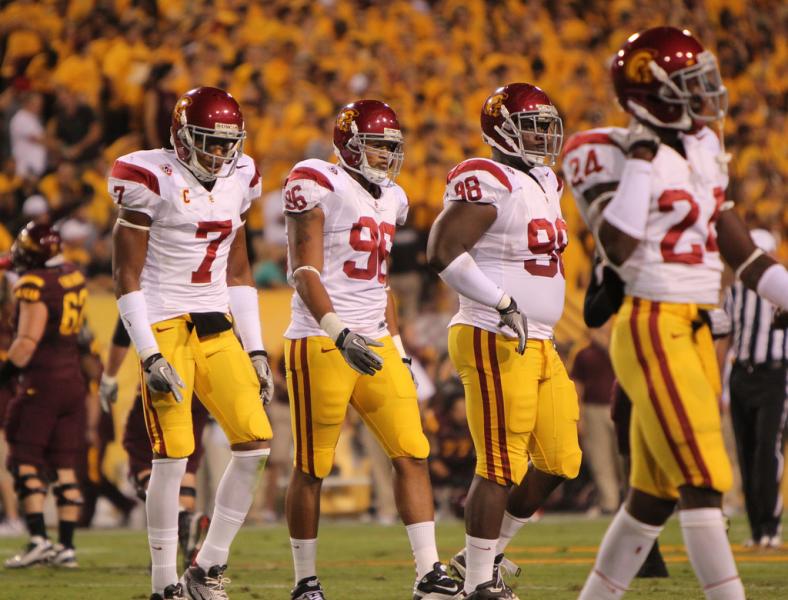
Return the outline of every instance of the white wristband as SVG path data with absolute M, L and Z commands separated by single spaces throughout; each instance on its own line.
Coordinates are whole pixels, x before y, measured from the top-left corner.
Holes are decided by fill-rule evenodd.
M 145 296 L 140 289 L 126 294 L 117 299 L 118 309 L 123 323 L 136 349 L 139 357 L 143 360 L 160 351 L 148 319 Z
M 644 240 L 650 205 L 652 163 L 641 159 L 628 159 L 625 163 L 621 177 L 615 194 L 603 211 L 603 216 L 606 221 L 622 232 L 638 240 Z
M 393 342 L 398 351 L 401 358 L 407 358 L 408 356 L 404 348 L 401 338 L 399 334 L 392 337 Z
M 342 321 L 335 312 L 328 312 L 320 319 L 320 326 L 332 340 L 336 341 L 339 335 L 346 327 Z
M 248 352 L 264 349 L 262 338 L 257 289 L 251 286 L 230 286 L 228 290 L 230 311 L 233 317 L 236 331 L 241 340 L 244 350 Z
M 757 286 L 757 293 L 765 299 L 778 306 L 784 311 L 788 311 L 788 270 L 780 264 L 774 264 L 766 269 L 759 280 Z
M 441 279 L 459 293 L 472 300 L 493 308 L 498 306 L 504 295 L 504 291 L 499 287 L 484 274 L 470 255 L 466 251 L 452 261 L 439 275 Z

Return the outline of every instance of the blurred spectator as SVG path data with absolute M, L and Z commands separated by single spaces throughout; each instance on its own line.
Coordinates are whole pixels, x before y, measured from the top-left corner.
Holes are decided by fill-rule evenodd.
M 61 155 L 63 159 L 77 163 L 83 163 L 97 158 L 99 154 L 102 131 L 100 123 L 94 110 L 87 104 L 81 101 L 75 92 L 66 87 L 59 87 L 56 94 L 57 100 L 55 114 L 48 124 L 47 129 L 49 135 L 56 143 L 56 151 Z
M 173 108 L 179 96 L 173 89 L 175 76 L 174 66 L 170 63 L 156 63 L 152 68 L 146 84 L 143 107 L 144 147 L 153 149 L 162 147 L 171 148 L 170 137 L 170 130 Z
M 614 425 L 610 415 L 610 400 L 615 378 L 607 349 L 609 341 L 610 321 L 600 329 L 590 331 L 591 338 L 589 344 L 578 352 L 574 360 L 570 375 L 575 383 L 581 403 L 580 437 L 584 458 L 590 468 L 596 488 L 598 509 L 604 514 L 612 514 L 617 511 L 621 498 L 623 475 L 623 466 L 620 462 Z
M 37 93 L 26 93 L 22 98 L 20 107 L 11 119 L 9 128 L 11 152 L 16 164 L 16 173 L 19 177 L 36 179 L 45 173 L 47 163 L 47 156 L 46 137 L 42 119 L 44 103 L 42 95 Z
M 49 205 L 46 199 L 40 195 L 33 195 L 26 199 L 22 206 L 22 216 L 25 223 L 32 220 L 41 223 L 49 221 Z

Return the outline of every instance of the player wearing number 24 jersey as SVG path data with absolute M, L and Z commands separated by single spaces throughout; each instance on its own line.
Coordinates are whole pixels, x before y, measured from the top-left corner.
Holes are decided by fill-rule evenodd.
M 477 455 L 476 476 L 466 503 L 466 547 L 451 563 L 465 578 L 465 591 L 469 598 L 514 598 L 514 594 L 496 577 L 504 548 L 516 529 L 563 479 L 577 477 L 581 456 L 577 434 L 578 404 L 576 392 L 553 345 L 553 328 L 564 310 L 565 281 L 561 255 L 569 240 L 559 204 L 563 184 L 550 168 L 561 148 L 563 134 L 560 116 L 545 92 L 527 83 L 513 83 L 495 90 L 484 103 L 481 115 L 483 138 L 492 148 L 492 158 L 471 158 L 449 171 L 444 199 L 444 209 L 432 228 L 428 245 L 428 258 L 443 280 L 460 294 L 459 310 L 450 323 L 449 352 L 465 388 L 469 424 Z M 504 530 L 509 533 L 498 541 L 505 510 Z M 535 468 L 526 473 L 529 458 Z
M 628 498 L 606 532 L 593 570 L 581 592 L 581 600 L 620 599 L 676 505 L 688 555 L 707 598 L 741 600 L 746 596 L 727 540 L 725 520 L 721 512 L 722 494 L 732 485 L 732 473 L 723 441 L 718 403 L 720 383 L 712 337 L 716 321 L 709 316 L 719 301 L 723 257 L 746 284 L 782 307 L 788 306 L 788 272 L 756 248 L 742 222 L 725 198 L 728 159 L 720 139 L 708 126 L 725 118 L 727 96 L 714 55 L 687 31 L 661 26 L 631 36 L 615 56 L 610 70 L 619 102 L 632 118 L 629 128 L 604 128 L 577 134 L 567 142 L 564 164 L 575 198 L 609 262 L 623 282 L 625 291 L 612 332 L 611 358 L 620 385 L 633 402 L 630 431 L 632 465 Z
M 187 92 L 178 101 L 173 112 L 171 132 L 174 150 L 159 149 L 136 152 L 117 159 L 110 176 L 109 187 L 121 210 L 114 232 L 114 271 L 120 315 L 141 359 L 145 416 L 154 457 L 146 501 L 152 568 L 152 600 L 188 597 L 226 598 L 223 575 L 232 541 L 250 506 L 257 475 L 267 456 L 272 432 L 261 402 L 271 399 L 272 381 L 262 341 L 257 294 L 253 286 L 247 256 L 244 222 L 252 201 L 260 195 L 260 177 L 251 158 L 243 154 L 244 121 L 238 104 L 227 91 L 203 86 Z M 213 519 L 203 547 L 179 583 L 175 565 L 177 546 L 178 494 L 188 457 L 194 450 L 191 404 L 194 392 L 220 424 L 232 446 L 232 458 L 217 490 Z
M 295 467 L 287 493 L 286 508 L 295 568 L 295 587 L 290 595 L 293 600 L 325 598 L 316 574 L 315 555 L 318 527 L 320 485 L 332 468 L 335 448 L 348 405 L 352 404 L 392 460 L 399 507 L 416 559 L 417 577 L 413 592 L 414 599 L 453 599 L 459 590 L 439 561 L 435 543 L 433 503 L 426 461 L 430 449 L 422 428 L 414 383 L 408 369 L 409 360 L 399 339 L 393 298 L 387 288 L 388 260 L 396 226 L 404 223 L 409 209 L 404 191 L 394 183 L 403 161 L 403 136 L 394 110 L 378 100 L 357 100 L 341 109 L 334 127 L 334 146 L 340 164 L 308 159 L 293 166 L 284 188 L 284 210 L 287 222 L 289 275 L 296 291 L 292 303 L 292 320 L 286 332 L 286 364 L 295 451 Z

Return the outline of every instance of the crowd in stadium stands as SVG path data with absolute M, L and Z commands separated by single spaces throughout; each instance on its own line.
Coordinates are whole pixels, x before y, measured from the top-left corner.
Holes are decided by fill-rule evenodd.
M 18 0 L 5 5 L 0 14 L 0 251 L 7 251 L 17 230 L 30 219 L 60 220 L 66 254 L 109 289 L 110 235 L 116 210 L 106 188 L 106 173 L 118 155 L 168 144 L 170 113 L 179 93 L 200 84 L 226 88 L 242 103 L 248 135 L 245 151 L 256 159 L 263 177 L 263 196 L 247 225 L 254 240 L 255 278 L 260 288 L 284 286 L 284 234 L 279 191 L 288 168 L 305 157 L 331 157 L 330 134 L 338 107 L 361 97 L 384 99 L 396 110 L 406 132 L 405 164 L 398 181 L 410 196 L 411 210 L 408 224 L 397 235 L 392 279 L 405 319 L 403 338 L 427 370 L 426 382 L 438 389 L 429 419 L 439 455 L 432 471 L 437 483 L 448 484 L 446 465 L 463 464 L 465 441 L 455 439 L 461 401 L 454 392 L 444 333 L 454 299 L 425 269 L 424 250 L 427 229 L 441 207 L 447 169 L 467 156 L 488 155 L 479 133 L 479 111 L 485 97 L 497 86 L 511 81 L 530 81 L 545 89 L 559 108 L 567 135 L 582 129 L 626 122 L 613 97 L 607 67 L 613 52 L 631 32 L 662 23 L 688 27 L 720 58 L 721 71 L 730 94 L 730 112 L 724 126 L 726 146 L 732 154 L 730 195 L 750 221 L 782 233 L 781 258 L 788 256 L 788 208 L 782 196 L 788 183 L 788 155 L 784 150 L 788 96 L 788 41 L 779 29 L 786 20 L 784 3 L 760 0 L 757 12 L 738 0 L 635 2 L 631 0 L 570 2 L 455 0 L 301 1 L 187 0 Z M 588 272 L 589 239 L 568 192 L 562 206 L 583 263 L 574 273 Z

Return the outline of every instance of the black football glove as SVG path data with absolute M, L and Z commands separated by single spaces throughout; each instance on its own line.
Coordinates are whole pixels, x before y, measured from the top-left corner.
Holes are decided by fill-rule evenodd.
M 522 355 L 524 354 L 528 335 L 528 326 L 526 316 L 521 313 L 518 308 L 514 298 L 510 298 L 510 302 L 507 306 L 497 309 L 499 313 L 500 317 L 499 327 L 507 326 L 514 331 L 518 338 L 517 352 Z
M 154 391 L 160 393 L 172 393 L 177 403 L 180 403 L 183 399 L 181 389 L 186 386 L 175 370 L 160 353 L 155 353 L 146 359 L 143 363 L 143 370 L 146 383 L 149 388 Z

